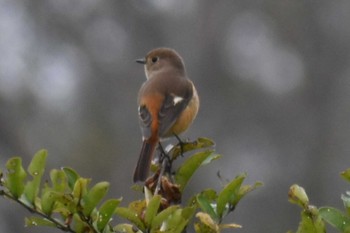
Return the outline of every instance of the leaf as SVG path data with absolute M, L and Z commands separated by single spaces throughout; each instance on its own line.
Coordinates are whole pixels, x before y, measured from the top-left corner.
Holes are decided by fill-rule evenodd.
M 263 185 L 262 182 L 257 182 L 253 185 L 245 185 L 241 187 L 240 187 L 237 198 L 235 201 L 236 202 L 231 203 L 232 205 L 236 205 L 240 200 L 242 198 L 249 193 L 257 188 L 262 186 Z
M 198 212 L 196 215 L 197 218 L 199 218 L 200 222 L 204 224 L 205 225 L 211 229 L 206 231 L 211 232 L 219 232 L 219 227 L 217 223 L 213 220 L 209 214 L 202 212 Z
M 216 222 L 220 221 L 219 220 L 219 218 L 212 205 L 212 204 L 208 198 L 202 193 L 198 195 L 197 196 L 197 202 L 202 210 L 206 213 L 210 215 L 211 219 L 212 219 Z
M 80 215 L 78 214 L 80 213 L 74 213 L 73 216 L 73 220 L 72 224 L 73 226 L 74 232 L 78 233 L 89 232 L 88 229 L 90 229 L 89 225 L 81 219 Z
M 172 160 L 183 154 L 187 152 L 195 150 L 200 149 L 211 147 L 215 145 L 215 144 L 211 139 L 207 138 L 198 138 L 197 140 L 190 142 L 183 142 L 173 146 L 170 150 Z
M 146 205 L 148 205 L 149 201 L 152 199 L 153 195 L 152 191 L 145 186 L 144 187 L 144 193 Z
M 97 225 L 98 230 L 102 232 L 103 232 L 103 230 L 106 226 L 111 220 L 111 218 L 115 211 L 117 207 L 120 203 L 122 199 L 110 199 L 106 201 L 105 201 L 100 208 L 99 211 L 98 216 L 99 214 Z
M 62 192 L 66 191 L 66 189 L 68 185 L 68 180 L 65 172 L 61 170 L 56 169 L 52 169 L 50 172 L 50 177 L 52 184 L 52 188 L 53 190 L 58 192 Z
M 237 202 L 237 198 L 239 198 L 239 192 L 241 185 L 246 177 L 246 174 L 241 174 L 224 187 L 224 188 L 219 194 L 217 200 L 217 214 L 221 220 L 222 216 L 223 217 L 224 212 L 228 210 L 229 204 Z
M 128 208 L 135 212 L 137 215 L 142 216 L 143 216 L 144 212 L 145 208 L 146 210 L 147 203 L 146 205 L 146 200 L 137 200 L 135 201 L 134 201 L 130 203 L 129 202 Z
M 30 164 L 29 165 L 28 170 L 29 174 L 33 177 L 32 181 L 26 183 L 24 192 L 25 196 L 29 202 L 30 203 L 34 205 L 35 198 L 36 198 L 39 192 L 40 185 L 43 173 L 44 173 L 46 162 L 47 155 L 47 151 L 45 150 L 39 150 L 34 156 Z
M 343 199 L 343 203 L 347 211 L 347 214 L 350 215 L 350 193 L 349 191 L 344 195 L 343 193 L 341 196 L 342 201 Z
M 71 190 L 73 190 L 77 181 L 80 177 L 76 171 L 71 168 L 67 167 L 63 167 L 62 169 L 66 175 L 68 180 L 68 184 Z
M 47 150 L 44 150 L 44 149 L 37 152 L 32 159 L 32 160 L 28 167 L 28 172 L 34 177 L 38 176 L 43 175 L 45 169 L 47 154 L 48 156 Z
M 50 194 L 55 201 L 54 210 L 53 208 L 52 212 L 60 213 L 63 217 L 67 217 L 73 213 L 75 213 L 77 210 L 77 203 L 74 199 L 74 197 L 70 194 L 63 193 L 59 192 L 51 191 Z
M 25 220 L 25 225 L 26 227 L 35 226 L 42 226 L 57 227 L 55 226 L 57 225 L 52 222 L 44 218 L 36 217 L 26 217 Z
M 193 216 L 195 212 L 196 208 L 195 206 L 190 206 L 192 207 L 186 207 L 182 209 L 177 209 L 177 210 L 173 212 L 173 214 L 169 216 L 168 221 L 167 219 L 166 224 L 164 224 L 169 232 L 175 233 L 179 233 L 183 232 L 189 222 Z M 162 228 L 161 231 L 163 230 Z
M 176 183 L 180 185 L 180 191 L 182 192 L 184 189 L 186 185 L 196 170 L 202 165 L 210 160 L 210 161 L 218 158 L 220 156 L 216 154 L 211 150 L 207 150 L 209 151 L 200 152 L 193 155 L 186 160 L 178 170 L 176 173 L 175 178 Z
M 207 199 L 211 201 L 216 201 L 217 197 L 217 194 L 215 190 L 211 189 L 208 189 L 204 190 L 199 194 L 202 195 Z
M 182 215 L 182 213 L 183 209 L 177 209 L 169 218 L 164 225 L 165 227 L 165 229 L 161 229 L 161 231 L 171 232 L 174 233 L 178 233 L 182 232 L 187 222 Z
M 350 168 L 348 168 L 348 169 L 342 172 L 341 173 L 341 177 L 347 181 L 350 182 Z
M 82 202 L 83 209 L 83 213 L 85 216 L 89 216 L 93 210 L 97 205 L 103 198 L 106 194 L 109 188 L 110 184 L 107 182 L 99 182 L 91 188 L 92 189 L 88 191 L 87 195 L 83 197 L 83 204 Z
M 52 193 L 51 189 L 47 188 L 42 191 L 43 192 L 41 198 L 41 209 L 46 215 L 50 216 L 52 213 L 56 199 L 56 196 Z
M 179 209 L 179 206 L 171 206 L 163 210 L 157 215 L 154 217 L 151 225 L 151 229 L 154 230 L 158 230 L 159 228 L 166 219 L 178 209 Z
M 91 181 L 91 179 L 90 179 L 79 177 L 76 181 L 74 185 L 73 191 L 72 191 L 74 198 L 75 198 L 80 202 L 81 199 L 87 194 L 88 186 Z
M 144 220 L 146 227 L 150 227 L 152 222 L 154 218 L 158 212 L 160 204 L 161 198 L 161 196 L 159 195 L 154 195 L 150 201 L 149 202 L 146 209 Z
M 215 146 L 215 142 L 212 140 L 208 138 L 203 137 L 199 137 L 197 140 L 197 142 L 200 148 L 204 148 L 212 146 Z
M 115 213 L 119 216 L 128 220 L 137 226 L 141 231 L 145 231 L 146 227 L 145 226 L 141 220 L 139 215 L 134 211 L 128 208 L 122 207 L 117 207 Z
M 338 230 L 342 232 L 346 232 L 349 233 L 350 231 L 350 218 L 338 209 L 330 207 L 322 207 L 319 209 L 319 213 L 322 218 L 327 222 Z
M 220 224 L 219 226 L 220 230 L 224 229 L 228 229 L 232 228 L 230 229 L 235 228 L 242 228 L 242 226 L 238 224 L 232 223 L 228 224 Z
M 321 217 L 318 212 L 317 208 L 313 206 L 308 206 L 306 210 L 305 208 L 301 213 L 301 221 L 300 221 L 298 229 L 296 233 L 324 233 L 326 232 L 325 225 Z
M 8 176 L 4 183 L 4 185 L 10 192 L 15 198 L 19 198 L 22 194 L 24 190 L 24 182 L 26 178 L 27 174 L 22 166 L 22 162 L 21 158 L 17 157 L 16 157 L 9 159 L 6 164 L 6 167 L 8 172 Z
M 245 195 L 250 192 L 256 189 L 257 188 L 262 186 L 264 184 L 261 182 L 257 182 L 253 185 L 245 185 L 240 188 L 239 194 L 241 195 Z

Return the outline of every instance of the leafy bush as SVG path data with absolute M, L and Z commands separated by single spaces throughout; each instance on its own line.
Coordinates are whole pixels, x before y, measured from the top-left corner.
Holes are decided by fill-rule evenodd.
M 195 141 L 189 142 L 181 142 L 177 145 L 173 145 L 167 152 L 167 156 L 161 163 L 153 167 L 154 175 L 149 178 L 141 188 L 144 192 L 144 199 L 129 203 L 127 207 L 121 207 L 122 198 L 103 200 L 108 191 L 110 184 L 104 181 L 98 183 L 90 187 L 91 179 L 82 177 L 77 172 L 71 168 L 54 169 L 50 171 L 50 181 L 42 182 L 46 163 L 47 151 L 42 149 L 35 154 L 26 172 L 22 165 L 21 157 L 10 158 L 6 164 L 6 175 L 1 172 L 0 195 L 13 200 L 35 215 L 25 218 L 25 226 L 42 226 L 55 227 L 64 231 L 80 233 L 85 232 L 101 233 L 122 232 L 133 233 L 137 231 L 144 232 L 164 232 L 181 233 L 192 224 L 196 232 L 219 232 L 225 228 L 240 228 L 239 224 L 222 224 L 223 218 L 233 211 L 238 203 L 245 195 L 261 185 L 258 181 L 253 185 L 242 185 L 247 174 L 240 174 L 218 192 L 212 189 L 205 190 L 193 196 L 181 205 L 182 194 L 189 181 L 198 168 L 221 157 L 212 148 L 214 144 L 210 139 L 200 138 Z M 187 158 L 176 171 L 172 173 L 172 162 L 184 153 L 193 151 L 200 150 Z M 113 225 L 112 220 L 115 214 L 128 222 Z M 171 167 L 167 170 L 163 167 Z
M 295 184 L 290 187 L 289 194 L 289 201 L 300 206 L 302 208 L 301 215 L 301 220 L 297 229 L 296 233 L 322 233 L 326 232 L 326 228 L 325 223 L 327 223 L 334 228 L 340 232 L 349 233 L 350 231 L 350 192 L 348 192 L 344 195 L 341 196 L 347 213 L 342 212 L 342 211 L 332 207 L 327 207 L 327 206 L 318 208 L 314 206 L 309 203 L 309 199 L 304 189 Z M 342 177 L 350 183 L 350 169 L 349 169 L 341 173 Z M 290 230 L 289 233 L 293 233 Z
M 110 184 L 104 181 L 97 183 L 91 187 L 91 179 L 82 177 L 77 172 L 71 168 L 54 169 L 50 171 L 50 181 L 42 182 L 46 163 L 47 151 L 42 149 L 35 154 L 26 171 L 22 165 L 21 157 L 13 157 L 7 161 L 5 175 L 0 169 L 0 195 L 16 202 L 30 211 L 33 215 L 25 219 L 25 226 L 43 226 L 54 227 L 67 232 L 84 233 L 103 233 L 124 232 L 128 233 L 141 232 L 147 232 L 154 233 L 158 232 L 177 233 L 183 232 L 192 226 L 197 233 L 217 233 L 226 228 L 240 228 L 241 226 L 235 223 L 223 224 L 223 219 L 234 210 L 239 201 L 247 194 L 262 185 L 259 181 L 252 185 L 243 185 L 246 174 L 240 174 L 230 181 L 219 191 L 208 189 L 194 195 L 181 205 L 182 195 L 189 181 L 198 168 L 221 157 L 212 150 L 214 142 L 205 138 L 199 138 L 195 141 L 180 143 L 171 147 L 160 162 L 152 167 L 154 174 L 148 178 L 143 186 L 137 186 L 137 190 L 143 190 L 144 199 L 131 202 L 125 207 L 121 206 L 122 198 L 103 200 L 108 191 Z M 325 233 L 327 223 L 340 232 L 350 233 L 350 191 L 340 197 L 345 205 L 345 212 L 332 207 L 317 207 L 310 204 L 309 199 L 304 189 L 296 184 L 290 187 L 288 194 L 290 202 L 301 207 L 301 220 L 297 229 L 296 233 Z M 192 152 L 196 150 L 201 150 L 189 156 L 174 173 L 172 165 L 177 158 L 187 152 Z M 346 181 L 350 182 L 350 168 L 340 174 Z M 114 224 L 112 220 L 117 215 L 127 222 Z

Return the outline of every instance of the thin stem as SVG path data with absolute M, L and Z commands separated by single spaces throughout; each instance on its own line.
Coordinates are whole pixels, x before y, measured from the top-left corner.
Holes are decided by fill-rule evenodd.
M 167 166 L 168 161 L 167 157 L 164 157 L 163 161 L 162 162 L 161 168 L 158 179 L 156 188 L 154 192 L 155 195 L 158 194 L 159 190 L 160 191 L 162 180 L 163 174 L 164 176 L 165 169 Z
M 30 212 L 40 216 L 50 221 L 56 225 L 56 227 L 64 231 L 74 233 L 76 232 L 72 230 L 69 225 L 65 225 L 59 221 L 49 216 L 48 216 L 35 208 L 30 207 L 20 200 L 14 197 L 10 194 L 3 190 L 0 192 L 0 196 L 1 195 L 10 199 L 16 202 L 22 206 Z

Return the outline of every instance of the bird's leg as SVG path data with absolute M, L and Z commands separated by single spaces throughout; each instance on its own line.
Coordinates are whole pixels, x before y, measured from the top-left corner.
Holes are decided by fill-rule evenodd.
M 170 158 L 168 154 L 164 149 L 161 143 L 159 141 L 158 145 L 158 149 L 160 154 L 159 157 L 159 164 L 162 166 L 164 160 L 170 161 Z
M 180 137 L 176 134 L 174 132 L 174 135 L 178 141 L 178 145 L 180 146 L 180 150 L 181 154 L 179 154 L 183 157 L 184 152 L 184 148 L 185 142 L 182 141 Z
M 166 172 L 167 173 L 170 174 L 171 172 L 172 162 L 169 156 L 165 151 L 163 147 L 159 141 L 159 145 L 160 155 L 159 161 L 160 167 L 160 171 L 158 179 L 156 188 L 154 193 L 157 195 L 161 187 L 162 179 L 162 178 Z
M 165 172 L 168 162 L 168 160 L 167 159 L 163 159 L 162 163 L 161 161 L 161 166 L 159 175 L 156 187 L 154 193 L 154 195 L 157 195 L 161 189 L 162 183 L 162 178 Z

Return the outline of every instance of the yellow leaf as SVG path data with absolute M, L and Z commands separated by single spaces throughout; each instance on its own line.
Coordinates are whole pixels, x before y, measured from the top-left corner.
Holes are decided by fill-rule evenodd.
M 221 224 L 219 225 L 220 229 L 235 228 L 242 228 L 242 226 L 238 224 L 232 223 L 230 224 Z
M 216 232 L 220 232 L 219 229 L 219 225 L 211 218 L 209 214 L 202 212 L 198 212 L 196 215 L 197 218 L 199 218 L 201 222 L 209 227 Z

